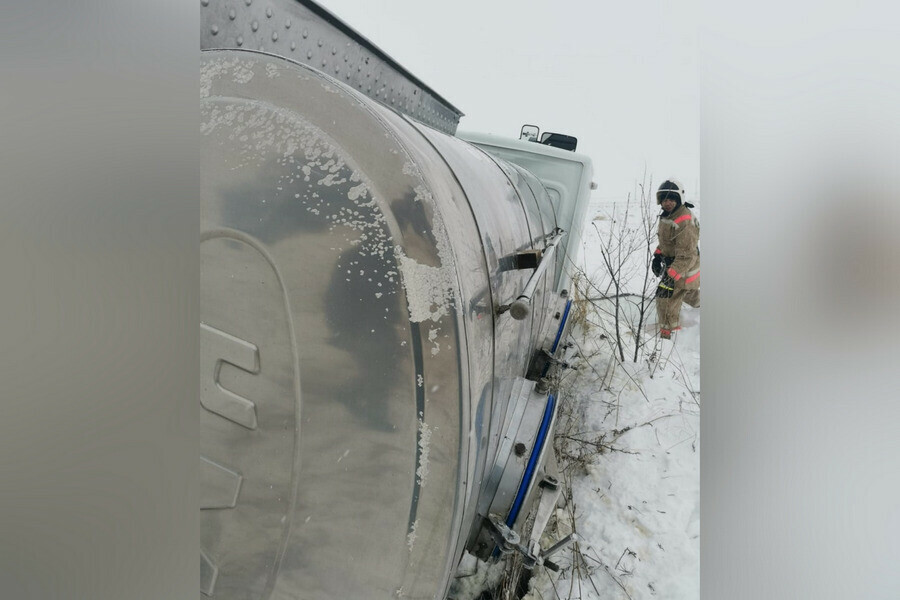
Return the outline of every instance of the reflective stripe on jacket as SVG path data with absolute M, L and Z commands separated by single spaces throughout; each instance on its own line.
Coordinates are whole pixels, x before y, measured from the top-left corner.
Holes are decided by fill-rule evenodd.
M 667 273 L 675 282 L 676 289 L 699 289 L 699 279 L 700 269 L 698 245 L 699 239 L 699 224 L 687 207 L 683 205 L 670 214 L 659 219 L 658 232 L 658 238 L 659 244 L 656 252 L 670 259 Z

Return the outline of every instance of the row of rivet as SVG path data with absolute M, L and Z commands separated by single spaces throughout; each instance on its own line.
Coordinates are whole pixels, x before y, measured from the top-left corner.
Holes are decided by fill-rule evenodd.
M 419 115 L 424 112 L 446 123 L 451 123 L 451 120 L 432 108 L 424 108 L 420 105 L 413 113 Z M 251 23 L 251 28 L 253 32 L 259 31 L 259 22 L 254 19 Z M 235 9 L 230 9 L 228 15 L 230 20 L 236 20 L 236 13 Z M 212 35 L 217 35 L 219 31 L 218 25 L 212 25 L 210 30 Z M 272 18 L 274 14 L 271 7 L 267 7 L 266 12 L 267 18 Z M 238 47 L 243 46 L 243 36 L 239 35 L 236 40 Z M 290 29 L 292 25 L 291 19 L 287 19 L 284 25 L 285 29 Z M 307 39 L 309 34 L 308 30 L 304 29 L 301 34 L 303 39 Z M 277 32 L 273 32 L 271 38 L 274 43 L 279 37 Z M 290 45 L 291 52 L 296 50 L 296 42 L 292 41 Z M 201 5 L 205 7 L 209 5 L 209 0 L 201 0 Z M 337 48 L 333 46 L 330 51 L 332 55 L 337 55 Z M 307 51 L 307 60 L 312 59 L 313 51 Z M 384 89 L 376 90 L 376 97 L 380 97 Z M 339 73 L 341 67 L 337 64 L 334 68 L 335 73 Z M 402 92 L 396 92 L 391 88 L 391 95 L 400 95 Z M 318 47 L 323 47 L 323 40 L 317 40 Z M 390 98 L 391 105 L 396 105 L 396 98 Z M 322 67 L 327 66 L 327 59 L 322 59 Z M 252 0 L 244 0 L 247 6 L 252 5 Z M 350 58 L 345 54 L 343 58 L 344 62 L 348 62 Z M 350 80 L 350 70 L 345 75 L 346 80 Z M 402 105 L 405 110 L 409 110 L 409 104 Z M 371 84 L 365 90 L 371 94 Z M 357 71 L 361 73 L 361 65 L 357 65 Z M 361 90 L 363 83 L 359 81 L 358 86 Z M 258 49 L 262 51 L 265 48 L 261 45 Z M 380 76 L 376 75 L 375 79 L 376 83 Z M 417 95 L 417 88 L 412 94 Z M 386 101 L 389 94 L 385 94 Z M 347 43 L 348 48 L 351 43 Z

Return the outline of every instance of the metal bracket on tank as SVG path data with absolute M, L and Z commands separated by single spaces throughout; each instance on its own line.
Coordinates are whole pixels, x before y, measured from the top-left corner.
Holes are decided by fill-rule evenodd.
M 489 532 L 501 554 L 507 555 L 517 551 L 522 556 L 524 568 L 531 570 L 536 566 L 544 566 L 554 571 L 559 571 L 559 566 L 548 559 L 551 555 L 566 547 L 578 539 L 577 534 L 572 533 L 559 540 L 545 551 L 540 551 L 540 546 L 535 543 L 533 547 L 534 551 L 531 551 L 521 543 L 519 534 L 507 526 L 499 516 L 492 513 L 487 521 Z
M 520 537 L 518 533 L 505 524 L 504 520 L 499 516 L 495 514 L 490 514 L 487 520 L 488 531 L 498 548 L 502 554 L 509 554 L 513 552 L 518 552 L 526 558 L 526 564 L 529 558 L 532 565 L 536 563 L 536 558 L 529 552 L 527 548 L 520 543 Z
M 554 318 L 559 319 L 560 323 L 550 349 L 542 348 L 535 350 L 526 372 L 526 379 L 538 382 L 535 389 L 541 393 L 548 392 L 556 370 L 565 369 L 571 367 L 568 363 L 557 358 L 558 350 L 568 348 L 568 344 L 560 343 L 567 326 L 573 300 L 566 300 L 564 312 L 557 312 Z M 568 298 L 568 292 L 564 289 L 559 295 L 563 298 Z
M 528 269 L 535 269 L 541 263 L 543 256 L 543 251 L 539 249 L 537 250 L 527 250 L 503 257 L 499 259 L 499 271 L 506 271 Z
M 540 349 L 535 351 L 526 374 L 526 379 L 533 381 L 539 381 L 547 376 L 550 367 L 555 366 L 559 368 L 565 369 L 570 367 L 569 363 L 557 358 L 546 349 Z
M 522 292 L 512 304 L 499 306 L 498 314 L 502 314 L 508 311 L 517 320 L 523 320 L 531 313 L 531 299 L 535 292 L 538 283 L 546 271 L 548 266 L 553 262 L 551 259 L 561 239 L 565 234 L 564 230 L 556 228 L 553 235 L 543 250 L 541 259 L 534 272 L 529 279 Z

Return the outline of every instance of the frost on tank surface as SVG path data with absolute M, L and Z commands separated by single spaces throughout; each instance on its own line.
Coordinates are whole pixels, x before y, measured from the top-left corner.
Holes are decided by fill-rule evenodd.
M 259 101 L 225 102 L 218 100 L 202 103 L 201 134 L 211 136 L 217 129 L 224 130 L 237 151 L 229 169 L 236 171 L 246 167 L 268 167 L 267 178 L 276 182 L 275 194 L 252 194 L 250 190 L 239 186 L 232 189 L 226 203 L 236 216 L 246 213 L 241 221 L 242 229 L 270 242 L 296 233 L 298 228 L 337 232 L 338 243 L 328 245 L 331 250 L 342 252 L 349 247 L 355 249 L 340 261 L 349 281 L 356 275 L 376 284 L 373 300 L 397 293 L 392 285 L 400 280 L 405 291 L 410 322 L 437 320 L 446 315 L 453 305 L 455 266 L 447 232 L 430 191 L 418 169 L 409 161 L 403 163 L 402 174 L 415 181 L 413 203 L 425 203 L 432 212 L 429 232 L 437 249 L 439 260 L 436 266 L 409 256 L 407 250 L 392 237 L 382 205 L 391 199 L 377 197 L 373 186 L 327 134 L 294 112 L 290 114 Z M 219 58 L 204 64 L 201 70 L 201 98 L 208 98 L 213 81 L 220 77 L 238 85 L 250 83 L 259 67 L 253 60 Z M 278 67 L 266 62 L 264 69 L 267 78 L 281 77 Z M 331 93 L 343 93 L 332 86 L 323 84 L 322 88 Z M 248 201 L 252 197 L 269 206 L 261 211 L 257 203 Z M 361 268 L 361 258 L 368 268 Z

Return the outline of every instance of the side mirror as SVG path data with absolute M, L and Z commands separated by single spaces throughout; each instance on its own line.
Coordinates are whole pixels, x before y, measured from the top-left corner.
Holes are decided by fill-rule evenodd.
M 540 131 L 539 127 L 532 125 L 527 124 L 522 126 L 519 139 L 528 141 L 537 142 Z

